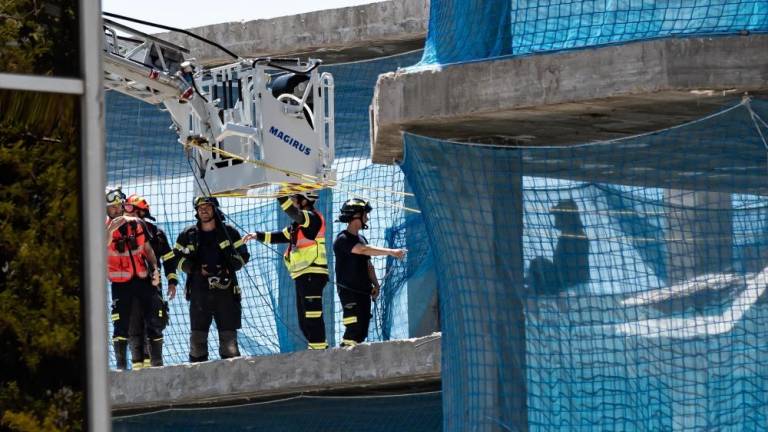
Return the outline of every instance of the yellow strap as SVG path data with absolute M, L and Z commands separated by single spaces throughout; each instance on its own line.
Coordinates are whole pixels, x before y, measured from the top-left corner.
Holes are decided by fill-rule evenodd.
M 303 224 L 301 226 L 305 228 L 309 227 L 311 221 L 310 216 L 310 212 L 306 211 L 302 211 L 305 220 Z
M 350 325 L 358 322 L 358 321 L 356 316 L 350 316 L 352 317 L 347 317 L 343 319 L 343 325 Z
M 306 311 L 305 313 L 305 317 L 308 318 L 320 318 L 322 315 L 322 311 Z
M 292 206 L 292 201 L 289 199 L 287 200 L 281 204 L 281 208 L 284 210 L 286 210 Z
M 169 252 L 161 257 L 161 258 L 163 261 L 167 261 L 173 258 L 174 257 L 174 253 L 175 252 L 171 251 Z
M 177 265 L 177 268 L 179 268 L 183 269 L 183 267 L 182 267 L 186 259 L 185 257 L 182 257 L 179 261 Z

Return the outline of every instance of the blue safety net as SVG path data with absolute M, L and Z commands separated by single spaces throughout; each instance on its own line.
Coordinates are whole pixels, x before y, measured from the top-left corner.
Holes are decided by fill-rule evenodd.
M 534 53 L 583 48 L 663 37 L 682 36 L 737 34 L 768 31 L 768 0 L 586 0 L 582 1 L 566 0 L 445 0 L 431 2 L 428 33 L 421 65 L 449 64 L 511 55 L 516 56 Z
M 423 242 L 423 236 L 408 234 L 410 217 L 413 199 L 402 194 L 406 188 L 402 172 L 398 166 L 372 165 L 370 158 L 368 110 L 378 74 L 416 63 L 422 54 L 418 52 L 360 62 L 323 66 L 323 71 L 331 72 L 335 79 L 336 169 L 340 187 L 322 190 L 317 206 L 328 222 L 327 243 L 332 244 L 336 234 L 345 228 L 345 224 L 333 223 L 343 202 L 354 196 L 368 198 L 374 208 L 368 230 L 362 232 L 373 245 L 407 248 L 407 242 Z M 127 194 L 139 193 L 149 201 L 152 213 L 173 244 L 180 231 L 195 221 L 192 203 L 195 186 L 192 175 L 194 163 L 188 160 L 173 131 L 170 116 L 159 108 L 111 91 L 106 94 L 107 166 L 108 185 L 122 187 Z M 243 327 L 238 336 L 242 355 L 261 355 L 305 349 L 307 344 L 299 329 L 295 308 L 295 287 L 282 262 L 283 245 L 266 245 L 255 242 L 248 244 L 252 259 L 238 275 L 243 291 Z M 433 308 L 419 306 L 409 310 L 409 303 L 425 299 L 435 305 L 436 281 L 430 277 L 429 261 L 422 263 L 427 255 L 417 247 L 417 253 L 401 261 L 378 257 L 372 259 L 383 290 L 375 305 L 368 340 L 373 341 L 412 337 L 436 331 L 436 314 Z M 252 231 L 277 231 L 288 225 L 289 220 L 274 200 L 226 198 L 220 200 L 227 218 L 242 234 Z M 165 365 L 187 362 L 189 342 L 188 305 L 181 290 L 179 296 L 170 303 L 171 321 L 165 332 Z M 337 345 L 344 330 L 336 288 L 331 280 L 324 293 L 324 311 L 328 340 L 331 346 Z M 213 328 L 209 335 L 209 354 L 212 359 L 218 358 L 218 339 Z M 409 294 L 408 279 L 412 273 L 418 277 L 419 292 Z M 333 253 L 329 257 L 329 267 L 333 269 Z
M 448 431 L 549 430 L 586 431 L 603 430 L 662 431 L 703 430 L 733 431 L 766 430 L 768 413 L 768 195 L 768 101 L 741 101 L 705 118 L 670 129 L 619 140 L 566 147 L 506 147 L 465 144 L 406 134 L 403 168 L 421 209 L 436 266 L 442 321 L 444 430 Z

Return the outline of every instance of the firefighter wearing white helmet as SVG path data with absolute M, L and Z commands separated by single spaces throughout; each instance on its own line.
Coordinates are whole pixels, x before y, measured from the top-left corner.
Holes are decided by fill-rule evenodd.
M 281 231 L 271 232 L 255 232 L 247 234 L 244 238 L 245 241 L 256 240 L 266 244 L 281 243 L 289 243 L 284 255 L 284 262 L 295 284 L 297 293 L 297 312 L 300 328 L 308 342 L 307 349 L 328 349 L 325 331 L 322 300 L 323 290 L 328 281 L 328 270 L 325 238 L 326 224 L 322 214 L 313 206 L 319 197 L 316 191 L 303 191 L 278 198 L 280 206 L 292 220 L 292 223 Z
M 379 296 L 380 286 L 370 257 L 388 255 L 401 260 L 406 255 L 407 249 L 390 249 L 369 245 L 367 239 L 358 232 L 362 229 L 366 229 L 372 207 L 365 200 L 354 198 L 345 202 L 340 211 L 339 222 L 347 223 L 347 228 L 338 234 L 333 245 L 335 256 L 335 270 L 337 291 L 343 310 L 343 323 L 346 329 L 340 346 L 353 347 L 367 338 L 371 314 L 371 302 Z

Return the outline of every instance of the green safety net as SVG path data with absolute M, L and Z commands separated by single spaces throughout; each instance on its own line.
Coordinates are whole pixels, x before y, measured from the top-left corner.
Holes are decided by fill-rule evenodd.
M 614 141 L 562 147 L 509 147 L 465 144 L 406 134 L 404 170 L 422 211 L 435 263 L 442 319 L 444 429 L 448 431 L 545 430 L 591 431 L 598 430 L 713 430 L 726 431 L 763 430 L 768 422 L 768 220 L 768 101 L 746 99 L 703 119 L 661 131 Z

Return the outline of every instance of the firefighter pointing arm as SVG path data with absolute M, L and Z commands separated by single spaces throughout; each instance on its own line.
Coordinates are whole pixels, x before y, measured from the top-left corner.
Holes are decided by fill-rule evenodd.
M 338 295 L 343 308 L 343 323 L 345 330 L 342 340 L 341 346 L 353 347 L 367 338 L 371 314 L 371 300 L 378 298 L 380 287 L 370 257 L 388 255 L 400 260 L 406 255 L 407 249 L 391 249 L 369 245 L 366 238 L 360 234 L 360 230 L 368 228 L 368 215 L 372 209 L 369 203 L 361 199 L 355 198 L 347 201 L 342 206 L 338 220 L 343 223 L 347 223 L 347 228 L 338 234 L 333 246 L 336 259 L 335 267 Z
M 277 243 L 289 243 L 284 255 L 284 262 L 295 284 L 297 295 L 297 314 L 302 332 L 308 341 L 308 349 L 326 349 L 328 345 L 326 339 L 324 321 L 322 315 L 322 298 L 323 290 L 328 281 L 328 272 L 325 237 L 326 227 L 325 220 L 315 206 L 318 196 L 316 192 L 311 191 L 278 198 L 280 206 L 292 220 L 292 223 L 281 231 L 271 232 L 255 232 L 247 234 L 244 238 L 245 241 L 256 240 L 266 244 Z

